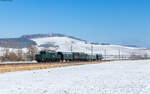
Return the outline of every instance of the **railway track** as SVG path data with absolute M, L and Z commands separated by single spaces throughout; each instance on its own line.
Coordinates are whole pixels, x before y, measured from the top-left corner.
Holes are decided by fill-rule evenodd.
M 7 64 L 0 64 L 0 73 L 11 72 L 19 71 L 32 70 L 46 69 L 53 68 L 63 67 L 70 66 L 82 65 L 89 64 L 96 64 L 105 62 L 109 62 L 111 60 L 104 60 L 106 61 L 102 60 L 104 61 L 100 61 L 86 62 L 58 62 L 44 63 L 13 63 L 9 64 L 11 63 Z
M 10 66 L 23 65 L 35 65 L 44 64 L 42 65 L 51 64 L 65 64 L 74 63 L 78 63 L 91 62 L 92 61 L 89 61 L 73 61 L 69 62 L 48 62 L 42 63 L 44 62 L 34 63 L 36 62 L 32 63 L 33 62 L 29 63 L 31 62 L 25 63 L 0 63 L 0 66 L 7 66 L 5 65 Z M 93 61 L 92 62 L 101 62 L 112 61 L 114 60 L 103 60 L 99 61 Z

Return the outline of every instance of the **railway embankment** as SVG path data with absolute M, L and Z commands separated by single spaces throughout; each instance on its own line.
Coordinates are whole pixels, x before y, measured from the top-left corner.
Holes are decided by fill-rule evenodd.
M 114 61 L 112 60 L 103 60 L 101 61 L 86 62 L 66 62 L 62 63 L 58 62 L 52 63 L 20 63 L 6 64 L 0 64 L 0 73 L 13 72 L 19 71 L 32 70 L 46 69 L 53 68 L 65 67 L 70 66 L 84 65 L 89 64 L 95 64 L 107 62 Z

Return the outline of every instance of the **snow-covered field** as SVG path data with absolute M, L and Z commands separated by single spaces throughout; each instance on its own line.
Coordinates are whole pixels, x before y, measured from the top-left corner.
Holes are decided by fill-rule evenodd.
M 78 40 L 67 37 L 46 37 L 42 38 L 33 38 L 32 40 L 36 42 L 40 49 L 40 45 L 49 44 L 54 45 L 54 47 L 50 47 L 48 48 L 54 50 L 58 51 L 62 51 L 69 52 L 71 51 L 71 47 L 73 52 L 82 52 L 91 54 L 91 45 L 90 43 L 86 43 L 85 41 Z M 142 55 L 146 54 L 150 55 L 150 50 L 149 50 L 145 48 L 131 47 L 116 45 L 102 45 L 98 44 L 100 45 L 93 44 L 92 47 L 93 45 L 93 53 L 97 54 L 97 53 L 105 55 L 117 55 L 117 57 L 120 53 L 121 56 L 125 56 L 124 55 L 128 57 L 132 54 L 135 53 L 133 54 L 138 54 Z
M 150 94 L 150 60 L 141 60 L 139 61 L 117 61 L 105 63 L 97 64 L 91 64 L 87 65 L 77 66 L 68 67 L 51 69 L 41 70 L 32 71 L 14 72 L 10 73 L 0 74 L 0 94 Z

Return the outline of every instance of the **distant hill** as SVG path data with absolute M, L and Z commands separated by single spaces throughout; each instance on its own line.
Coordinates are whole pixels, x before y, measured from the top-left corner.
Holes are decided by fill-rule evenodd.
M 64 35 L 64 34 L 53 33 L 51 34 L 38 34 L 24 35 L 18 38 L 0 38 L 0 47 L 4 47 L 15 48 L 26 48 L 32 45 L 37 45 L 37 43 L 30 39 L 38 38 L 51 37 L 67 37 L 78 40 L 86 42 L 86 41 L 79 38 L 78 38 L 71 36 Z M 41 45 L 41 47 L 49 47 L 54 45 L 51 44 L 45 44 Z
M 37 38 L 50 37 L 57 37 L 55 36 L 60 37 L 65 37 L 67 35 L 59 34 L 51 33 L 53 34 L 37 34 L 25 35 L 21 36 L 21 38 L 25 38 L 30 39 Z
M 86 42 L 87 41 L 76 37 L 65 35 L 63 34 L 53 33 L 51 34 L 38 34 L 24 35 L 19 38 L 24 38 L 29 39 L 38 38 L 51 37 L 67 37 L 78 40 Z
M 134 47 L 139 47 L 141 46 L 134 45 L 130 45 L 126 44 L 128 45 L 124 45 L 122 46 Z
M 86 53 L 91 54 L 91 50 L 93 47 L 93 54 L 96 54 L 97 53 L 105 55 L 105 54 L 109 56 L 109 58 L 117 58 L 118 54 L 123 55 L 127 58 L 128 57 L 132 54 L 144 55 L 145 54 L 150 54 L 150 50 L 144 48 L 138 47 L 133 47 L 117 45 L 112 45 L 108 43 L 96 43 L 92 42 L 94 43 L 89 43 L 85 41 L 83 41 L 80 39 L 78 39 L 66 36 L 61 36 L 63 37 L 57 36 L 53 36 L 49 37 L 44 37 L 38 38 L 40 37 L 36 38 L 31 38 L 31 40 L 35 41 L 37 43 L 37 47 L 40 49 L 45 49 L 58 51 L 71 52 L 71 51 L 76 52 L 82 52 Z
M 32 45 L 37 45 L 36 42 L 33 41 L 29 39 L 25 38 L 1 38 L 0 41 L 0 47 L 4 47 L 13 48 L 26 48 Z

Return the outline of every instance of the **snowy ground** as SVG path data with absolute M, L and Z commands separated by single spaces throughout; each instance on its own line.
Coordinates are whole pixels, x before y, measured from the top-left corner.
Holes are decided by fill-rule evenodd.
M 109 63 L 96 64 L 77 66 L 60 68 L 41 70 L 34 71 L 14 72 L 10 73 L 0 74 L 0 94 L 150 94 L 150 60 L 141 61 L 143 60 L 139 61 L 126 61 Z
M 5 62 L 1 62 L 0 60 L 0 64 L 11 64 L 16 63 L 14 64 L 19 63 L 37 63 L 37 61 L 23 61 L 11 62 L 13 61 L 7 62 L 9 61 Z
M 91 54 L 91 44 L 89 43 L 84 42 L 86 41 L 82 41 L 74 39 L 67 37 L 46 37 L 42 38 L 37 38 L 31 39 L 37 43 L 37 47 L 38 46 L 46 44 L 51 44 L 59 47 L 51 47 L 48 49 L 59 51 L 69 52 L 71 51 L 71 47 L 72 47 L 72 51 L 75 52 L 82 52 Z M 120 52 L 120 55 L 125 56 L 128 58 L 130 55 L 134 53 L 134 54 L 138 54 L 142 55 L 146 54 L 150 55 L 150 50 L 145 48 L 130 47 L 117 45 L 97 45 L 93 44 L 92 47 L 93 45 L 93 53 L 95 54 L 100 53 L 98 54 L 108 55 L 112 55 L 116 56 L 116 55 L 118 56 Z

